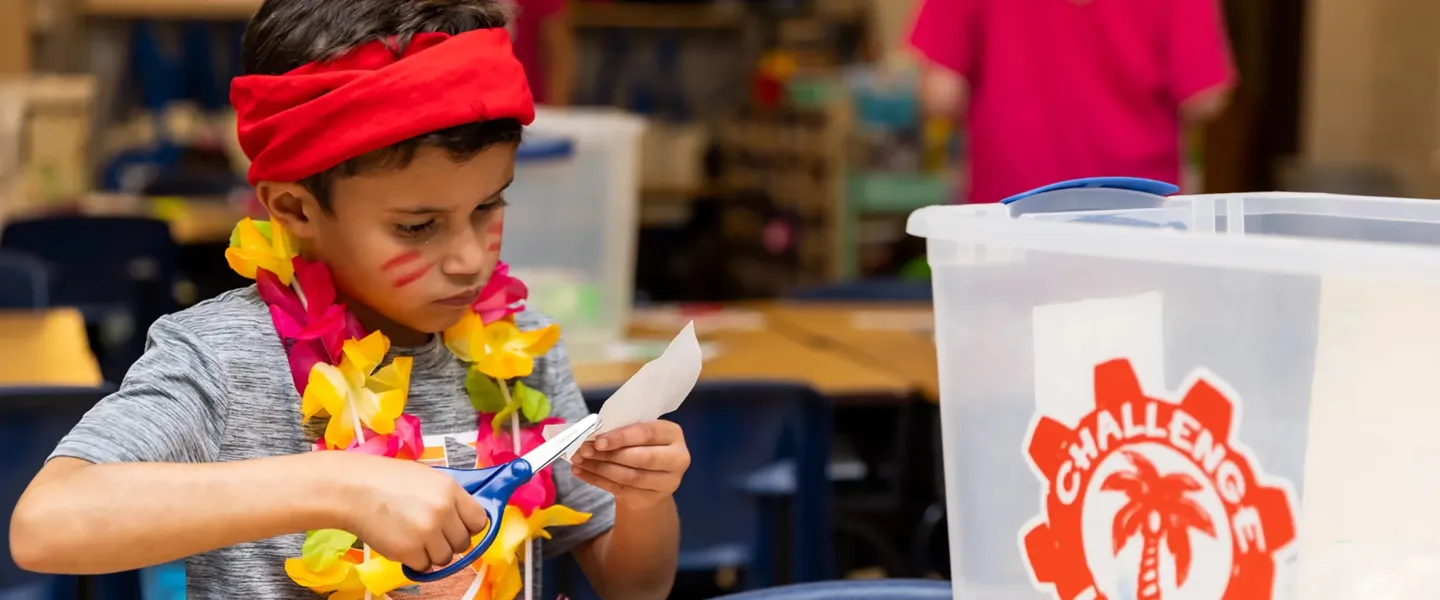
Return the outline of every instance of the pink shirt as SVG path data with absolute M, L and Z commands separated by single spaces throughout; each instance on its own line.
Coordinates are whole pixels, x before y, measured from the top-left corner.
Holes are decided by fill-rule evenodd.
M 542 104 L 546 99 L 546 69 L 542 53 L 542 26 L 545 21 L 560 13 L 566 6 L 566 0 L 511 0 L 518 10 L 509 28 L 516 57 L 522 63 L 535 101 Z
M 1075 178 L 1105 176 L 1141 177 L 1179 184 L 1181 168 L 1180 104 L 1200 93 L 1233 82 L 1235 73 L 1217 0 L 923 0 L 910 41 L 926 58 L 961 75 L 970 85 L 970 98 L 967 112 L 969 202 L 989 203 L 1041 186 Z

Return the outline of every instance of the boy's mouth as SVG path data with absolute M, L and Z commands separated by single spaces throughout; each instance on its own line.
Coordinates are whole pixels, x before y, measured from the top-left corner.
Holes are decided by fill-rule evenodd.
M 478 297 L 481 289 L 477 287 L 458 294 L 435 301 L 441 305 L 463 307 L 472 305 Z

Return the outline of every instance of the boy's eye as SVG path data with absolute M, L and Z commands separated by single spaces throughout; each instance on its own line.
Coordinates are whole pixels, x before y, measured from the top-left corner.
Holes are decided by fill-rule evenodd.
M 436 221 L 433 219 L 417 225 L 397 224 L 395 226 L 396 232 L 400 235 L 406 237 L 417 237 L 427 232 L 435 227 Z
M 507 206 L 508 202 L 502 197 L 498 197 L 476 207 L 476 212 L 489 212 Z

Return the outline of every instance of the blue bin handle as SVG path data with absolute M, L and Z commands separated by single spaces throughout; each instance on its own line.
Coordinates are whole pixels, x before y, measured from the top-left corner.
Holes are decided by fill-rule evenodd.
M 1113 197 L 1109 201 L 1068 207 L 1065 209 L 1077 211 L 1152 208 L 1160 206 L 1163 202 L 1163 197 L 1171 195 L 1179 191 L 1178 187 L 1169 183 L 1148 179 L 1124 177 L 1097 177 L 1078 179 L 1052 184 L 1009 197 L 1000 202 L 1011 207 L 1011 214 L 1017 216 L 1028 213 L 1045 211 L 1027 209 L 1031 199 L 1057 192 L 1076 189 L 1112 189 L 1139 192 L 1149 197 L 1142 201 L 1139 197 L 1124 198 L 1117 203 Z
M 574 152 L 574 144 L 571 139 L 555 137 L 528 137 L 523 139 L 517 150 L 516 160 L 520 162 L 548 160 L 562 160 L 570 158 Z

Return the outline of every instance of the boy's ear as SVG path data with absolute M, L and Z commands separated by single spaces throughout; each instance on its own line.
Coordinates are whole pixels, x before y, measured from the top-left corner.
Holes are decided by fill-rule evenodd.
M 297 183 L 261 181 L 255 190 L 258 201 L 267 209 L 271 219 L 277 221 L 296 237 L 307 239 L 314 236 L 314 221 L 320 210 L 318 201 L 305 187 Z

